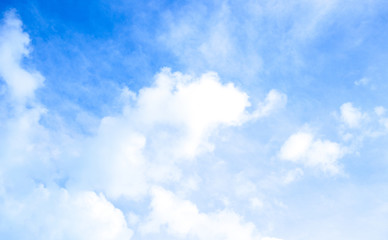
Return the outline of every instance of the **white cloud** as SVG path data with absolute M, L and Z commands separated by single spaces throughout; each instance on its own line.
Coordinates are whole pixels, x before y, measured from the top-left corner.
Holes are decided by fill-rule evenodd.
M 222 84 L 216 73 L 206 73 L 198 78 L 177 72 L 173 73 L 167 67 L 155 76 L 155 82 L 152 86 L 141 89 L 137 95 L 125 88 L 121 96 L 122 101 L 127 101 L 122 114 L 102 118 L 96 134 L 88 137 L 76 136 L 72 138 L 63 133 L 53 132 L 41 125 L 40 120 L 46 110 L 33 101 L 34 91 L 43 84 L 39 73 L 29 72 L 20 66 L 23 57 L 27 57 L 29 46 L 29 36 L 22 31 L 21 22 L 12 11 L 7 16 L 1 29 L 2 61 L 12 65 L 0 68 L 0 73 L 8 87 L 6 92 L 10 94 L 9 102 L 18 102 L 18 107 L 9 109 L 8 115 L 13 115 L 0 126 L 3 131 L 1 141 L 2 156 L 5 160 L 2 168 L 4 181 L 9 182 L 17 181 L 20 186 L 26 181 L 34 179 L 51 184 L 56 181 L 65 181 L 64 185 L 73 189 L 101 191 L 110 198 L 117 199 L 123 196 L 130 199 L 140 199 L 146 195 L 150 184 L 181 180 L 181 171 L 175 164 L 183 159 L 192 159 L 204 152 L 212 151 L 213 146 L 208 139 L 219 127 L 238 126 L 248 120 L 250 115 L 245 109 L 250 106 L 247 94 L 239 90 L 231 83 Z M 269 93 L 259 110 L 254 113 L 255 118 L 267 116 L 276 107 L 283 104 L 286 96 L 274 90 Z M 23 172 L 23 180 L 17 179 L 20 175 L 14 172 Z M 188 184 L 195 189 L 195 182 Z M 68 139 L 62 143 L 62 137 Z
M 49 180 L 54 174 L 50 159 L 54 157 L 57 146 L 54 144 L 55 140 L 51 138 L 51 133 L 40 124 L 41 117 L 48 111 L 33 100 L 34 92 L 43 83 L 43 78 L 39 73 L 32 71 L 28 71 L 22 67 L 22 60 L 29 54 L 29 38 L 27 34 L 23 32 L 21 22 L 17 17 L 15 11 L 11 11 L 6 13 L 4 18 L 0 27 L 0 80 L 4 80 L 6 85 L 4 93 L 6 96 L 0 102 L 0 109 L 5 110 L 1 112 L 0 121 L 0 156 L 2 163 L 0 169 L 0 176 L 3 182 L 3 188 L 21 191 L 29 186 L 29 178 L 44 180 Z
M 256 197 L 254 197 L 249 200 L 251 208 L 255 210 L 261 210 L 264 206 L 264 205 L 263 201 Z
M 37 187 L 29 194 L 19 199 L 3 196 L 4 201 L 1 205 L 0 235 L 9 239 L 92 239 L 115 240 L 129 240 L 133 233 L 127 226 L 124 216 L 121 211 L 113 206 L 102 194 L 98 195 L 93 192 L 87 191 L 71 193 L 64 189 L 49 189 L 42 186 Z
M 73 187 L 84 189 L 93 189 L 104 192 L 108 196 L 112 198 L 117 198 L 121 196 L 136 199 L 146 194 L 147 190 L 147 162 L 143 154 L 143 149 L 146 143 L 146 138 L 141 134 L 135 131 L 120 118 L 106 117 L 102 121 L 97 135 L 85 141 L 80 142 L 79 156 L 74 159 L 74 163 L 69 166 L 67 170 L 70 177 L 68 184 Z
M 283 183 L 285 184 L 289 184 L 295 181 L 299 178 L 303 176 L 304 173 L 302 169 L 298 168 L 291 170 L 287 172 L 283 179 Z
M 262 67 L 262 61 L 257 51 L 253 51 L 249 47 L 255 44 L 254 40 L 246 37 L 256 35 L 254 31 L 247 32 L 244 24 L 238 24 L 239 20 L 233 17 L 233 6 L 227 2 L 216 3 L 216 10 L 199 2 L 194 2 L 186 4 L 177 14 L 165 13 L 165 21 L 167 25 L 167 31 L 161 33 L 159 37 L 160 42 L 166 46 L 191 70 L 199 71 L 212 70 L 226 72 L 229 74 L 241 77 L 242 75 L 250 77 L 254 76 Z M 239 39 L 249 40 L 248 44 L 240 44 Z
M 167 233 L 173 236 L 184 239 L 191 238 L 202 240 L 212 239 L 233 240 L 237 239 L 246 240 L 265 240 L 256 231 L 254 224 L 243 221 L 242 217 L 229 210 L 224 210 L 208 214 L 199 212 L 195 204 L 189 201 L 180 199 L 172 193 L 162 188 L 154 187 L 152 190 L 152 201 L 151 205 L 152 209 L 151 213 L 147 221 L 141 228 L 143 233 L 151 233 L 160 231 L 161 226 L 166 226 Z
M 301 163 L 307 166 L 312 167 L 318 168 L 325 172 L 333 174 L 339 173 L 340 169 L 338 161 L 345 153 L 345 149 L 337 143 L 326 140 L 316 139 L 311 133 L 307 132 L 299 132 L 290 136 L 285 142 L 281 148 L 279 155 L 280 159 L 290 161 Z
M 364 78 L 366 77 L 362 78 L 354 82 L 355 85 L 358 86 L 364 86 L 370 83 L 370 79 L 368 78 Z
M 252 117 L 255 118 L 263 117 L 267 116 L 272 113 L 272 112 L 281 108 L 285 106 L 287 102 L 287 96 L 283 93 L 280 92 L 276 90 L 271 90 L 267 95 L 264 101 L 265 102 L 259 103 L 257 110 L 256 110 L 252 113 Z
M 301 133 L 294 134 L 288 138 L 286 142 L 283 145 L 281 149 L 280 156 L 282 159 L 286 159 L 292 161 L 297 161 L 305 156 L 306 152 L 308 152 L 313 140 L 313 138 L 312 134 L 306 133 L 301 132 Z
M 138 199 L 146 195 L 150 183 L 160 183 L 181 180 L 181 172 L 176 164 L 186 159 L 193 159 L 203 153 L 212 151 L 214 147 L 208 139 L 220 128 L 240 125 L 249 120 L 267 116 L 276 109 L 285 104 L 286 96 L 275 90 L 270 91 L 265 100 L 254 113 L 248 113 L 246 109 L 250 104 L 247 94 L 239 90 L 231 83 L 222 84 L 217 74 L 210 72 L 197 78 L 177 72 L 172 73 L 170 69 L 165 68 L 155 76 L 155 83 L 150 87 L 142 88 L 137 95 L 124 88 L 122 97 L 128 101 L 124 107 L 122 115 L 103 118 L 96 135 L 81 143 L 78 159 L 82 159 L 82 165 L 75 159 L 78 171 L 69 170 L 71 177 L 68 184 L 84 188 L 91 188 L 103 191 L 110 197 L 115 198 L 122 196 Z
M 379 116 L 381 116 L 385 114 L 386 110 L 383 106 L 378 106 L 374 108 L 375 113 Z
M 5 14 L 4 22 L 0 28 L 0 75 L 7 84 L 12 98 L 19 102 L 23 102 L 27 99 L 33 97 L 35 90 L 43 84 L 44 79 L 38 72 L 25 70 L 20 66 L 22 58 L 28 55 L 30 51 L 28 47 L 30 41 L 29 37 L 22 29 L 22 22 L 17 17 L 14 11 L 10 11 Z
M 353 104 L 349 102 L 342 104 L 340 108 L 341 116 L 340 116 L 342 121 L 350 128 L 355 128 L 360 127 L 361 122 L 367 117 L 366 114 L 362 113 L 358 108 L 353 107 Z
M 137 120 L 145 127 L 151 127 L 165 125 L 175 128 L 181 128 L 181 138 L 173 140 L 175 151 L 178 157 L 193 157 L 203 151 L 211 150 L 214 147 L 206 141 L 207 137 L 211 134 L 214 129 L 220 126 L 235 126 L 243 123 L 246 107 L 250 106 L 247 95 L 243 92 L 239 90 L 231 83 L 225 84 L 221 84 L 219 78 L 216 73 L 208 73 L 203 75 L 197 79 L 188 75 L 184 75 L 178 72 L 172 73 L 168 68 L 164 68 L 156 77 L 154 86 L 140 90 L 136 103 L 136 108 L 134 111 Z
M 34 91 L 43 84 L 43 77 L 37 72 L 26 70 L 21 61 L 29 54 L 29 36 L 23 32 L 22 24 L 14 11 L 7 12 L 0 28 L 0 79 L 6 83 L 6 88 L 3 94 L 8 94 L 0 104 L 7 106 L 1 117 L 0 132 L 0 156 L 2 163 L 0 167 L 0 196 L 2 203 L 0 207 L 0 237 L 8 239 L 105 239 L 129 240 L 133 231 L 127 228 L 125 219 L 121 211 L 115 208 L 102 194 L 96 195 L 92 190 L 70 192 L 65 189 L 57 189 L 55 182 L 62 177 L 67 177 L 68 172 L 62 173 L 67 169 L 58 167 L 71 163 L 66 147 L 62 134 L 45 128 L 40 122 L 43 114 L 46 114 L 47 110 L 38 104 L 34 98 Z M 36 187 L 37 183 L 43 183 L 51 188 L 40 185 Z M 61 157 L 66 158 L 62 163 Z

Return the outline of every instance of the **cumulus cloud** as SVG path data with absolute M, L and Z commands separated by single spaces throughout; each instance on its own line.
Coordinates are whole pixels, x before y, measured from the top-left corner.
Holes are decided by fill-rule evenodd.
M 49 189 L 41 185 L 35 188 L 28 194 L 22 197 L 16 198 L 3 197 L 0 209 L 0 234 L 3 238 L 10 239 L 91 239 L 118 240 L 129 240 L 134 233 L 128 228 L 124 216 L 120 210 L 116 208 L 101 194 L 98 195 L 92 191 L 70 192 L 64 189 Z
M 6 89 L 2 94 L 6 95 L 0 103 L 2 110 L 0 129 L 0 158 L 1 162 L 0 173 L 0 234 L 2 238 L 11 239 L 84 239 L 88 238 L 103 239 L 130 239 L 133 231 L 127 228 L 122 212 L 114 207 L 102 194 L 98 195 L 91 190 L 70 192 L 65 189 L 59 189 L 56 183 L 64 169 L 58 169 L 58 160 L 62 152 L 67 150 L 60 148 L 65 145 L 59 135 L 43 126 L 40 121 L 42 117 L 48 111 L 34 99 L 34 91 L 43 84 L 43 78 L 38 72 L 31 70 L 26 70 L 22 60 L 29 54 L 29 36 L 23 32 L 22 25 L 14 10 L 6 13 L 0 29 L 0 79 L 6 83 Z
M 248 99 L 248 95 L 230 83 L 223 84 L 216 73 L 206 73 L 199 77 L 187 75 L 164 68 L 155 77 L 155 81 L 152 86 L 143 88 L 136 94 L 124 88 L 122 96 L 127 101 L 121 115 L 104 117 L 101 121 L 97 134 L 88 140 L 81 143 L 82 147 L 77 158 L 83 161 L 77 161 L 77 171 L 71 170 L 69 184 L 85 188 L 89 187 L 104 191 L 109 197 L 116 198 L 122 196 L 138 199 L 146 194 L 150 183 L 160 183 L 181 180 L 181 172 L 176 164 L 186 160 L 192 160 L 201 154 L 213 151 L 214 147 L 209 139 L 218 129 L 240 125 L 247 121 L 267 116 L 274 110 L 284 106 L 286 99 L 286 95 L 274 90 L 270 91 L 262 104 L 252 113 L 246 111 L 251 104 Z
M 239 126 L 247 121 L 267 116 L 273 111 L 285 104 L 286 96 L 275 90 L 270 91 L 264 101 L 251 113 L 246 110 L 251 105 L 248 95 L 230 83 L 223 83 L 215 72 L 206 73 L 198 77 L 187 75 L 164 68 L 155 77 L 155 81 L 152 86 L 143 88 L 136 94 L 124 88 L 121 98 L 124 102 L 123 111 L 115 115 L 102 118 L 96 132 L 89 136 L 76 135 L 70 137 L 66 132 L 54 131 L 41 124 L 42 116 L 49 113 L 34 96 L 35 90 L 43 85 L 43 78 L 38 72 L 26 69 L 22 62 L 29 52 L 29 36 L 23 32 L 22 24 L 14 12 L 8 12 L 1 27 L 0 50 L 1 60 L 0 75 L 6 87 L 3 93 L 10 97 L 0 104 L 10 105 L 2 116 L 0 145 L 2 164 L 0 171 L 0 195 L 3 202 L 1 227 L 2 235 L 22 239 L 32 236 L 48 239 L 83 239 L 88 238 L 111 239 L 129 239 L 134 233 L 127 227 L 123 212 L 115 207 L 110 201 L 123 199 L 144 200 L 149 193 L 150 186 L 176 182 L 183 178 L 179 163 L 186 160 L 193 160 L 201 154 L 214 150 L 210 137 L 215 136 L 218 130 L 226 127 Z M 171 231 L 175 234 L 193 234 L 201 239 L 209 238 L 218 239 L 258 239 L 253 223 L 244 223 L 240 216 L 228 210 L 208 215 L 197 212 L 195 205 L 182 201 L 182 209 L 178 209 L 174 217 L 178 219 L 187 217 L 181 212 L 188 205 L 188 211 L 193 213 L 194 220 L 187 219 L 189 225 L 194 221 L 205 221 L 194 226 L 199 232 L 191 232 L 188 225 L 181 225 L 173 219 L 162 219 L 149 221 L 171 221 Z M 171 197 L 179 205 L 181 200 L 175 198 L 172 193 L 155 187 L 151 194 L 154 198 L 152 216 L 163 209 L 158 208 L 160 200 Z M 195 182 L 187 180 L 189 187 L 195 189 Z M 214 225 L 210 229 L 208 223 Z
M 0 28 L 0 79 L 5 82 L 6 89 L 3 94 L 0 104 L 1 113 L 0 134 L 0 157 L 2 161 L 2 165 L 0 169 L 0 177 L 4 180 L 3 187 L 11 189 L 17 189 L 23 185 L 23 181 L 30 177 L 41 179 L 46 179 L 51 177 L 51 164 L 49 160 L 54 154 L 55 146 L 49 144 L 50 140 L 50 133 L 40 123 L 41 116 L 46 113 L 46 109 L 33 100 L 35 90 L 40 86 L 43 80 L 40 74 L 32 70 L 28 71 L 22 67 L 22 59 L 27 56 L 29 47 L 29 36 L 23 32 L 21 22 L 17 17 L 15 11 L 11 11 L 6 13 Z
M 216 73 L 208 73 L 203 75 L 198 79 L 188 75 L 184 75 L 178 72 L 172 73 L 168 68 L 164 68 L 156 77 L 154 86 L 147 88 L 141 89 L 135 105 L 134 113 L 139 122 L 146 127 L 165 125 L 172 127 L 179 126 L 182 130 L 179 142 L 173 141 L 175 150 L 178 157 L 195 157 L 199 152 L 208 150 L 213 147 L 205 141 L 210 133 L 219 126 L 234 126 L 242 124 L 245 113 L 245 108 L 250 106 L 247 94 L 237 89 L 232 83 L 222 84 Z
M 257 232 L 253 223 L 245 222 L 242 217 L 230 210 L 224 210 L 208 214 L 200 212 L 195 204 L 187 200 L 183 200 L 163 188 L 156 187 L 152 189 L 152 195 L 151 212 L 146 223 L 141 228 L 143 233 L 160 232 L 162 226 L 166 226 L 167 233 L 173 236 L 178 237 L 183 239 L 192 238 L 200 240 L 210 239 L 231 240 L 237 239 L 248 240 L 266 240 L 274 238 L 262 238 Z
M 7 84 L 11 97 L 19 102 L 23 102 L 28 98 L 33 97 L 35 90 L 43 84 L 44 79 L 39 72 L 27 70 L 21 67 L 22 58 L 28 56 L 30 50 L 28 46 L 30 41 L 29 36 L 23 32 L 22 23 L 16 15 L 15 11 L 10 11 L 5 14 L 6 15 L 0 28 L 0 76 Z
M 340 110 L 340 117 L 343 122 L 347 127 L 351 128 L 355 128 L 360 127 L 361 122 L 367 117 L 366 114 L 362 113 L 360 110 L 360 109 L 354 107 L 352 103 L 348 102 L 341 105 Z
M 338 143 L 327 140 L 316 139 L 316 138 L 312 133 L 306 132 L 297 132 L 289 137 L 282 146 L 280 150 L 279 155 L 280 159 L 303 164 L 309 167 L 314 167 L 331 174 L 336 174 L 340 172 L 340 166 L 338 162 L 339 159 L 342 158 L 345 153 L 345 149 Z

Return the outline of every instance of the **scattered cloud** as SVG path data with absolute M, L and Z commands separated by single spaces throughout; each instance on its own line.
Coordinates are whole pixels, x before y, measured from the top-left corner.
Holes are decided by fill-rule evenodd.
M 155 83 L 150 87 L 142 88 L 137 95 L 132 94 L 124 106 L 122 115 L 116 116 L 109 116 L 102 119 L 96 136 L 78 145 L 83 147 L 79 151 L 78 159 L 82 159 L 82 164 L 77 160 L 78 171 L 70 171 L 69 185 L 73 184 L 88 188 L 103 190 L 109 197 L 116 198 L 123 196 L 137 199 L 142 197 L 147 193 L 150 182 L 162 182 L 177 181 L 181 179 L 181 172 L 175 165 L 184 160 L 191 160 L 201 154 L 213 151 L 214 147 L 208 138 L 220 128 L 242 125 L 246 121 L 268 116 L 274 110 L 285 104 L 286 96 L 275 90 L 269 92 L 264 102 L 252 113 L 248 113 L 247 109 L 251 104 L 248 100 L 248 95 L 235 87 L 232 83 L 222 84 L 217 74 L 213 73 L 207 73 L 198 78 L 178 72 L 172 72 L 167 67 L 155 76 Z M 123 94 L 128 95 L 128 89 L 124 89 Z
M 113 201 L 127 200 L 145 201 L 152 186 L 179 182 L 183 177 L 179 164 L 187 160 L 192 161 L 202 154 L 213 151 L 214 147 L 210 141 L 210 137 L 216 134 L 219 129 L 241 125 L 247 121 L 267 116 L 278 107 L 284 106 L 286 99 L 285 95 L 275 90 L 270 91 L 264 101 L 254 113 L 248 113 L 247 108 L 251 105 L 248 95 L 239 89 L 232 83 L 222 83 L 218 75 L 211 71 L 198 77 L 187 75 L 164 68 L 155 77 L 155 82 L 149 87 L 145 87 L 135 93 L 124 87 L 120 97 L 123 104 L 122 112 L 115 115 L 102 117 L 95 132 L 88 136 L 71 134 L 65 130 L 54 130 L 42 125 L 41 119 L 50 112 L 44 108 L 34 96 L 36 90 L 43 85 L 43 77 L 37 71 L 27 71 L 22 62 L 29 52 L 29 36 L 23 32 L 22 23 L 13 11 L 6 15 L 1 31 L 1 61 L 10 65 L 0 67 L 0 75 L 6 84 L 5 94 L 10 94 L 4 105 L 10 104 L 5 113 L 4 120 L 0 126 L 2 134 L 0 141 L 1 157 L 3 163 L 0 169 L 1 189 L 0 194 L 5 203 L 2 213 L 3 222 L 0 227 L 2 234 L 11 238 L 25 239 L 31 236 L 53 239 L 63 238 L 84 239 L 88 237 L 106 239 L 130 239 L 134 232 L 126 226 L 128 221 L 133 225 L 140 224 L 141 218 L 129 212 L 126 220 L 124 212 L 113 205 Z M 253 223 L 243 223 L 240 216 L 233 212 L 225 211 L 208 216 L 197 212 L 195 207 L 183 201 L 183 209 L 189 205 L 188 212 L 193 211 L 193 217 L 205 222 L 192 226 L 200 232 L 190 232 L 187 225 L 180 225 L 176 221 L 181 219 L 167 219 L 173 234 L 192 234 L 201 239 L 209 238 L 234 239 L 238 236 L 242 236 L 246 239 L 258 239 Z M 154 211 L 161 211 L 155 203 L 172 193 L 157 187 L 152 189 Z M 195 191 L 197 182 L 201 179 L 184 179 L 184 191 Z M 178 209 L 175 218 L 186 218 L 185 214 Z M 205 225 L 209 223 L 220 229 L 215 231 Z M 6 229 L 7 223 L 21 228 Z M 173 199 L 173 204 L 179 204 L 180 200 Z M 222 223 L 217 223 L 224 217 L 228 218 Z M 24 231 L 20 230 L 24 224 L 28 225 Z
M 286 173 L 283 179 L 283 183 L 285 184 L 289 184 L 297 180 L 303 176 L 304 174 L 303 170 L 299 168 L 298 168 L 291 170 Z
M 93 238 L 94 239 L 119 240 L 130 239 L 133 234 L 132 230 L 128 228 L 124 216 L 120 210 L 116 208 L 101 194 L 98 195 L 92 191 L 70 192 L 65 189 L 50 189 L 43 186 L 39 185 L 26 195 L 17 198 L 8 196 L 2 199 L 0 215 L 0 235 L 8 239 L 81 239 Z M 12 228 L 5 227 L 11 224 Z
M 340 117 L 341 119 L 347 127 L 351 128 L 355 128 L 360 127 L 361 122 L 367 118 L 367 115 L 363 113 L 357 108 L 354 107 L 352 103 L 348 102 L 341 105 L 340 110 L 341 113 Z
M 273 112 L 274 111 L 282 108 L 286 105 L 287 101 L 287 96 L 283 93 L 280 92 L 276 90 L 271 90 L 267 95 L 263 103 L 259 103 L 257 110 L 256 110 L 252 113 L 252 117 L 254 118 L 258 118 L 267 116 Z
M 340 144 L 328 140 L 324 140 L 318 139 L 311 133 L 301 131 L 303 132 L 298 132 L 290 136 L 285 142 L 281 148 L 279 154 L 280 159 L 302 164 L 308 167 L 312 167 L 317 168 L 325 172 L 332 174 L 337 174 L 341 171 L 338 161 L 346 153 L 345 149 Z
M 151 212 L 146 223 L 142 227 L 142 233 L 149 233 L 161 231 L 161 226 L 166 226 L 166 231 L 170 234 L 177 237 L 185 239 L 193 237 L 200 240 L 211 239 L 230 240 L 235 239 L 254 240 L 264 240 L 269 238 L 262 238 L 257 232 L 253 223 L 245 222 L 242 217 L 230 210 L 223 210 L 216 212 L 207 214 L 199 211 L 196 205 L 189 201 L 181 199 L 165 189 L 155 187 L 152 190 L 152 195 Z

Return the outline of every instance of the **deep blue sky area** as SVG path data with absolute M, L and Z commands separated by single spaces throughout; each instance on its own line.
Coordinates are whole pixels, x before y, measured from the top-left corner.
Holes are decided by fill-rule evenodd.
M 45 104 L 50 105 L 54 102 L 71 101 L 97 115 L 101 114 L 104 109 L 103 105 L 111 103 L 122 87 L 127 86 L 136 91 L 145 84 L 151 84 L 153 74 L 166 65 L 171 66 L 174 62 L 174 57 L 163 49 L 157 48 L 155 40 L 156 33 L 160 28 L 159 24 L 164 3 L 159 2 L 144 2 L 130 1 L 122 2 L 90 1 L 1 1 L 0 8 L 3 12 L 10 9 L 15 9 L 23 22 L 23 27 L 30 36 L 33 50 L 30 55 L 34 66 L 43 73 L 46 79 L 42 97 Z

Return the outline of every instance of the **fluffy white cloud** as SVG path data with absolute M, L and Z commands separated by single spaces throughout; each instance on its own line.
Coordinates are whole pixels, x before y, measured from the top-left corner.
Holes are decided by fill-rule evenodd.
M 77 192 L 71 193 L 64 189 L 49 189 L 42 186 L 37 187 L 27 195 L 19 198 L 2 196 L 2 201 L 0 214 L 1 218 L 0 223 L 0 234 L 3 238 L 10 239 L 90 239 L 117 240 L 129 240 L 133 233 L 127 226 L 124 216 L 121 211 L 113 206 L 102 194 L 98 195 L 93 192 L 87 191 Z
M 130 117 L 145 129 L 160 127 L 161 125 L 178 129 L 173 139 L 169 139 L 174 147 L 174 151 L 175 157 L 183 157 L 192 158 L 204 151 L 212 150 L 213 146 L 206 140 L 218 127 L 235 126 L 240 125 L 246 121 L 268 116 L 272 112 L 282 107 L 286 104 L 287 98 L 285 94 L 275 90 L 270 91 L 263 102 L 258 104 L 257 109 L 252 113 L 248 113 L 245 109 L 252 104 L 248 101 L 248 95 L 235 87 L 232 83 L 222 84 L 217 74 L 211 72 L 205 74 L 198 78 L 177 72 L 173 73 L 168 68 L 164 68 L 156 77 L 155 84 L 151 87 L 141 89 L 135 103 L 135 107 L 129 111 Z
M 212 151 L 214 147 L 208 139 L 220 128 L 240 125 L 247 121 L 267 116 L 277 108 L 284 106 L 286 99 L 285 95 L 275 90 L 270 91 L 266 98 L 252 114 L 247 112 L 246 108 L 250 105 L 247 94 L 236 88 L 232 83 L 222 84 L 216 73 L 208 73 L 197 78 L 177 72 L 172 73 L 170 69 L 165 68 L 155 76 L 155 82 L 152 86 L 141 89 L 138 94 L 132 93 L 127 88 L 123 90 L 122 98 L 127 102 L 121 115 L 103 118 L 96 135 L 80 143 L 79 158 L 82 162 L 76 161 L 78 171 L 69 170 L 71 176 L 69 184 L 87 189 L 91 188 L 103 191 L 110 197 L 115 198 L 122 196 L 138 199 L 147 193 L 150 182 L 157 183 L 169 181 L 178 181 L 181 177 L 181 173 L 176 164 L 185 159 L 193 159 L 202 153 Z
M 4 92 L 9 97 L 4 104 L 5 113 L 0 124 L 0 155 L 2 163 L 0 167 L 0 196 L 3 204 L 0 223 L 1 235 L 21 239 L 35 238 L 56 239 L 130 239 L 132 232 L 127 226 L 122 212 L 114 207 L 107 199 L 122 200 L 142 200 L 149 192 L 149 186 L 175 182 L 182 179 L 179 163 L 185 160 L 195 158 L 202 153 L 212 151 L 214 147 L 209 139 L 221 128 L 240 125 L 247 121 L 267 116 L 273 111 L 286 103 L 286 96 L 275 90 L 270 91 L 265 99 L 252 114 L 246 110 L 251 104 L 246 94 L 231 83 L 223 83 L 216 73 L 210 72 L 197 77 L 176 72 L 172 73 L 167 67 L 155 76 L 155 83 L 150 87 L 145 87 L 135 94 L 127 90 L 123 91 L 122 98 L 127 100 L 122 113 L 102 118 L 97 131 L 91 136 L 74 135 L 70 137 L 66 132 L 54 131 L 41 124 L 42 115 L 48 113 L 34 98 L 34 91 L 43 84 L 43 78 L 39 73 L 25 70 L 21 62 L 29 53 L 29 36 L 22 31 L 21 21 L 11 11 L 6 17 L 1 28 L 0 47 L 0 76 L 7 86 Z M 151 218 L 165 207 L 171 204 L 163 201 L 171 196 L 173 204 L 181 204 L 173 218 L 152 220 L 146 226 L 169 223 L 169 232 L 175 235 L 192 235 L 201 239 L 260 239 L 253 224 L 244 222 L 240 216 L 227 210 L 207 215 L 198 212 L 193 204 L 174 197 L 172 193 L 156 187 L 152 192 L 153 197 Z M 185 189 L 196 188 L 196 181 L 188 179 Z M 193 216 L 192 220 L 183 218 L 180 211 L 186 211 Z M 94 192 L 102 192 L 99 196 Z
M 137 199 L 146 194 L 147 190 L 147 162 L 143 154 L 143 149 L 146 143 L 145 137 L 133 130 L 120 118 L 106 117 L 102 121 L 97 135 L 89 139 L 81 140 L 79 144 L 82 149 L 78 149 L 78 155 L 73 159 L 73 163 L 67 166 L 61 168 L 66 170 L 70 177 L 68 183 L 69 186 L 85 189 L 93 189 L 104 192 L 108 196 L 112 198 L 117 198 L 121 196 Z
M 325 172 L 333 174 L 339 173 L 340 169 L 338 162 L 338 158 L 339 159 L 345 154 L 345 150 L 340 144 L 326 140 L 316 139 L 312 133 L 306 132 L 299 132 L 290 136 L 285 142 L 281 148 L 279 154 L 280 159 L 294 162 L 298 162 L 310 167 L 315 167 L 320 169 Z
M 167 233 L 173 236 L 184 239 L 191 238 L 202 240 L 208 239 L 231 240 L 237 239 L 248 240 L 264 240 L 273 238 L 262 238 L 256 231 L 254 224 L 243 221 L 242 217 L 230 210 L 224 210 L 208 214 L 199 212 L 195 204 L 189 201 L 181 199 L 163 188 L 155 187 L 152 190 L 152 202 L 151 204 L 152 210 L 147 222 L 141 228 L 143 233 L 148 233 L 159 232 L 162 226 L 166 226 Z
M 21 22 L 17 17 L 14 10 L 6 13 L 0 28 L 0 80 L 4 81 L 6 87 L 0 102 L 0 158 L 2 162 L 0 169 L 0 177 L 3 179 L 3 188 L 20 189 L 28 178 L 43 179 L 47 179 L 53 176 L 52 166 L 49 160 L 54 154 L 56 146 L 50 142 L 50 133 L 39 122 L 46 109 L 38 104 L 34 100 L 34 91 L 43 83 L 43 78 L 39 73 L 32 71 L 28 71 L 22 67 L 22 60 L 29 54 L 29 38 L 27 34 L 23 32 Z
M 19 102 L 23 102 L 28 98 L 33 97 L 35 90 L 43 84 L 44 79 L 38 72 L 26 70 L 20 66 L 22 58 L 29 55 L 29 49 L 28 47 L 30 40 L 28 35 L 22 31 L 22 23 L 19 18 L 17 18 L 14 11 L 10 11 L 5 14 L 4 21 L 0 28 L 0 75 L 7 84 L 8 88 L 9 88 L 11 97 Z
M 349 103 L 344 103 L 340 108 L 341 116 L 340 114 L 341 119 L 346 125 L 347 126 L 351 128 L 355 128 L 360 127 L 361 122 L 366 118 L 366 114 L 362 113 L 359 109 L 354 107 L 352 103 L 348 102 Z
M 60 174 L 65 169 L 58 169 L 58 156 L 67 149 L 58 149 L 65 145 L 55 131 L 51 131 L 40 124 L 41 116 L 46 113 L 45 109 L 37 103 L 34 97 L 35 90 L 43 84 L 43 78 L 39 73 L 25 69 L 22 65 L 22 60 L 29 54 L 29 37 L 22 29 L 22 24 L 13 11 L 6 13 L 0 29 L 0 79 L 5 81 L 6 89 L 2 94 L 8 95 L 0 103 L 3 111 L 1 116 L 0 131 L 0 158 L 1 162 L 0 171 L 0 237 L 6 239 L 116 239 L 129 240 L 133 232 L 127 228 L 123 214 L 101 195 L 97 195 L 92 191 L 80 191 L 70 192 L 65 189 L 58 189 L 55 183 Z M 36 183 L 43 183 L 46 187 Z
M 154 86 L 140 90 L 132 117 L 137 119 L 138 123 L 146 127 L 151 127 L 163 125 L 174 128 L 180 128 L 178 134 L 181 138 L 173 140 L 175 151 L 177 157 L 193 157 L 203 151 L 211 150 L 213 146 L 206 141 L 207 137 L 211 134 L 214 129 L 220 126 L 232 126 L 239 125 L 243 122 L 245 115 L 245 108 L 250 106 L 247 94 L 237 89 L 232 83 L 222 84 L 216 73 L 207 73 L 198 78 L 182 74 L 178 72 L 172 73 L 169 68 L 164 68 L 156 77 Z
M 259 103 L 257 110 L 256 110 L 252 113 L 252 117 L 254 118 L 258 118 L 267 116 L 272 113 L 272 112 L 285 106 L 287 102 L 287 96 L 283 93 L 280 92 L 276 90 L 271 90 L 267 95 L 264 101 L 265 102 Z

